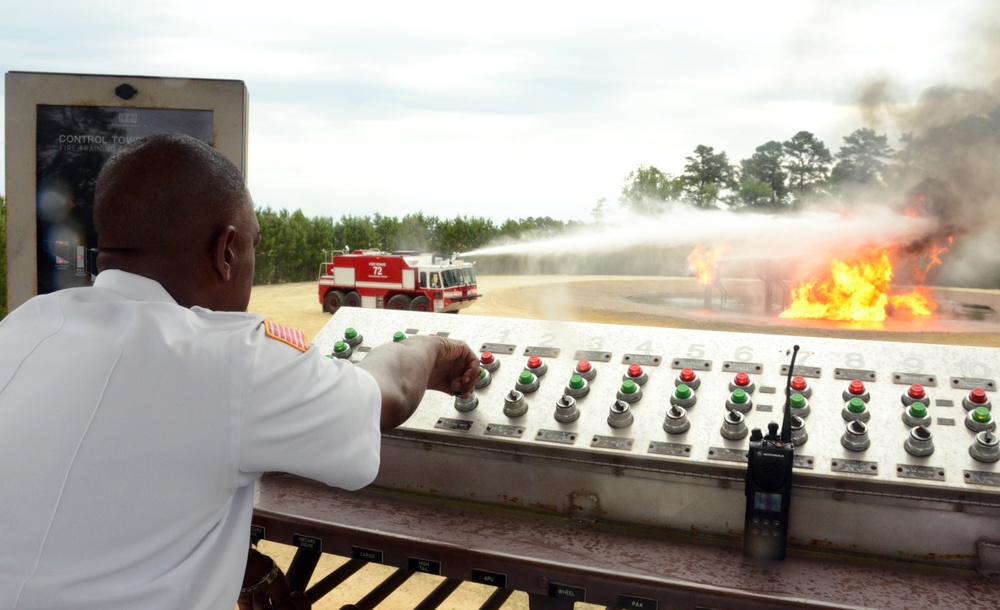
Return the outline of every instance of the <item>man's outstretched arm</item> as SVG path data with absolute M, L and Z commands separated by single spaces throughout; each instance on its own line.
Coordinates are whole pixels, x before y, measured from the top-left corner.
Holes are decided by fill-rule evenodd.
M 466 343 L 450 339 L 431 336 L 412 336 L 401 342 L 381 345 L 373 350 L 357 365 L 374 376 L 380 387 L 382 396 L 381 429 L 387 430 L 403 424 L 416 409 L 427 389 L 469 397 L 479 374 L 479 359 Z

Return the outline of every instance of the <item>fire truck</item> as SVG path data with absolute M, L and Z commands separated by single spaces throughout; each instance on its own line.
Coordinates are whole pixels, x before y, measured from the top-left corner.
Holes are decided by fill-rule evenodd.
M 455 313 L 471 304 L 479 297 L 473 263 L 458 260 L 439 254 L 420 254 L 413 252 L 386 252 L 375 250 L 356 250 L 335 252 L 329 262 L 321 263 L 318 291 L 319 300 L 325 312 L 334 313 L 341 307 L 360 307 Z

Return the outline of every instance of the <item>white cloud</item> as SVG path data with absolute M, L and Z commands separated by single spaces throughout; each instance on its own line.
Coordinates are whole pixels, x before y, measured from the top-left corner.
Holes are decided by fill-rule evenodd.
M 928 0 L 829 3 L 820 0 L 582 3 L 519 1 L 492 6 L 466 2 L 325 2 L 296 0 L 267 4 L 202 0 L 98 1 L 82 4 L 65 0 L 45 3 L 6 2 L 0 10 L 0 52 L 7 70 L 182 76 L 245 80 L 250 93 L 250 183 L 258 203 L 327 215 L 370 212 L 397 215 L 419 211 L 444 216 L 462 213 L 495 218 L 545 216 L 567 219 L 586 217 L 597 198 L 616 200 L 627 172 L 644 163 L 676 175 L 695 146 L 706 143 L 737 161 L 768 140 L 784 140 L 800 130 L 813 131 L 835 152 L 844 136 L 862 123 L 853 106 L 859 85 L 874 77 L 890 76 L 904 101 L 931 85 L 966 76 L 955 66 L 973 15 L 988 0 L 941 3 Z

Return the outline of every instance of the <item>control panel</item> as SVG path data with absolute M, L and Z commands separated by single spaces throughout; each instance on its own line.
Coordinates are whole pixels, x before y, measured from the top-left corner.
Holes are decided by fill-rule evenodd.
M 315 339 L 316 347 L 331 357 L 358 362 L 375 346 L 425 333 L 465 340 L 480 356 L 480 378 L 470 399 L 430 391 L 413 417 L 403 426 L 384 435 L 382 467 L 375 485 L 441 496 L 565 514 L 578 519 L 622 521 L 733 539 L 744 538 L 744 480 L 752 431 L 781 421 L 792 345 L 801 345 L 791 378 L 790 399 L 794 461 L 788 547 L 832 550 L 967 567 L 975 564 L 980 540 L 1000 541 L 1000 449 L 993 406 L 1000 376 L 999 349 L 545 321 L 344 308 L 338 311 Z

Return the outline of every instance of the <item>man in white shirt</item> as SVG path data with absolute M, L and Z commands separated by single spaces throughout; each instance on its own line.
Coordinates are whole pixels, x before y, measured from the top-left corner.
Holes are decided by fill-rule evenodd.
M 254 250 L 261 236 L 251 200 L 238 170 L 215 149 L 184 135 L 148 137 L 124 149 L 106 164 L 97 181 L 94 212 L 100 273 L 93 287 L 64 290 L 30 299 L 0 323 L 0 609 L 57 608 L 233 608 L 243 579 L 255 480 L 266 471 L 292 472 L 350 490 L 372 482 L 379 464 L 380 431 L 404 423 L 428 389 L 470 395 L 478 372 L 478 359 L 465 343 L 434 337 L 416 337 L 372 350 L 359 365 L 327 358 L 306 345 L 301 335 L 246 312 L 254 271 Z

